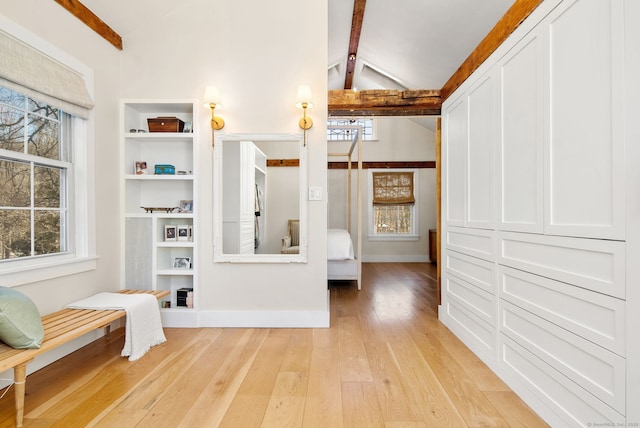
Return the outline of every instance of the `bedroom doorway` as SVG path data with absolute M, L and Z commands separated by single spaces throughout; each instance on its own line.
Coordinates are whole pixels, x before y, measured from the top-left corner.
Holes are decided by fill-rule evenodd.
M 376 128 L 374 139 L 363 142 L 365 187 L 368 168 L 417 168 L 421 172 L 416 176 L 419 192 L 424 191 L 420 196 L 419 238 L 412 242 L 373 240 L 369 239 L 367 204 L 369 195 L 364 191 L 362 217 L 364 233 L 363 238 L 364 262 L 389 262 L 424 261 L 429 262 L 434 257 L 436 262 L 431 262 L 436 272 L 437 282 L 437 298 L 440 302 L 440 220 L 439 216 L 441 200 L 440 179 L 440 119 L 435 117 L 396 116 L 390 117 L 381 117 L 375 116 Z M 332 201 L 338 200 L 340 206 L 346 206 L 346 193 L 344 186 L 346 174 L 346 162 L 340 165 L 329 157 L 328 162 L 328 187 L 329 201 L 328 222 L 329 228 L 339 227 L 340 219 L 344 218 L 344 212 L 332 209 Z M 430 230 L 435 230 L 435 257 L 430 256 Z M 422 145 L 413 146 L 401 147 L 403 139 L 422 141 Z M 421 127 L 426 129 L 427 137 L 422 137 L 420 133 Z M 412 249 L 407 251 L 408 245 L 420 246 L 420 250 Z M 421 253 L 423 260 L 412 257 Z

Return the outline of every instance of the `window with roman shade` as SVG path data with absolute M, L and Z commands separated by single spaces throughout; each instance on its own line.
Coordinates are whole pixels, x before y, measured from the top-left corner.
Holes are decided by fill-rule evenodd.
M 408 169 L 404 170 L 370 170 L 370 206 L 369 237 L 375 239 L 417 239 L 415 182 L 416 170 Z
M 378 205 L 392 205 L 411 204 L 415 203 L 413 177 L 413 171 L 407 172 L 404 171 L 400 172 L 373 172 L 373 204 Z
M 0 21 L 3 26 L 0 32 L 0 272 L 5 286 L 11 286 L 58 277 L 95 269 L 94 220 L 88 215 L 95 210 L 91 195 L 93 182 L 92 166 L 93 138 L 89 138 L 90 114 L 93 103 L 84 78 L 91 80 L 93 71 L 43 40 L 9 22 Z

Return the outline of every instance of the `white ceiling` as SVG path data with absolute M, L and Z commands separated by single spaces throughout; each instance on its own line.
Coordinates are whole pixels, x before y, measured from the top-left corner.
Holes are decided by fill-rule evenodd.
M 514 2 L 514 0 L 393 0 L 367 0 L 364 14 L 353 82 L 353 89 L 440 89 L 484 37 Z M 353 0 L 329 0 L 329 89 L 343 89 L 348 52 L 353 4 Z M 332 68 L 337 64 L 338 74 Z

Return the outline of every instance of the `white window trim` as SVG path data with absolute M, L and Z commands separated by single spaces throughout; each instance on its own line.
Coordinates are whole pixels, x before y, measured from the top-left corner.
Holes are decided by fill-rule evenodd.
M 419 194 L 418 190 L 419 174 L 419 169 L 368 169 L 368 196 L 367 200 L 368 214 L 368 241 L 418 241 L 420 237 L 419 234 Z M 374 234 L 374 228 L 373 199 L 373 172 L 407 172 L 409 171 L 413 173 L 415 203 L 413 204 L 412 225 L 413 234 Z
M 69 223 L 74 226 L 69 234 L 69 246 L 73 249 L 73 253 L 68 253 L 29 258 L 24 260 L 11 260 L 0 263 L 0 284 L 10 287 L 67 276 L 96 269 L 97 264 L 96 247 L 95 200 L 94 193 L 95 185 L 94 162 L 95 128 L 94 112 L 92 109 L 87 120 L 74 118 L 72 130 L 75 143 L 72 149 L 73 168 L 69 171 L 73 176 L 72 181 L 75 185 L 70 186 Z M 0 15 L 0 28 L 7 33 L 38 50 L 80 74 L 84 77 L 90 95 L 93 99 L 94 78 L 92 69 L 29 31 Z M 79 140 L 83 144 L 76 144 Z

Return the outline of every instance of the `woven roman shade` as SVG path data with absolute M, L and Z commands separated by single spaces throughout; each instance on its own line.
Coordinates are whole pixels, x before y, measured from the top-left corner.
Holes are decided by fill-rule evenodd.
M 414 191 L 413 172 L 372 172 L 373 184 L 373 204 L 382 205 L 390 205 L 411 204 L 415 203 Z
M 93 102 L 89 94 L 82 76 L 34 48 L 23 43 L 4 32 L 0 31 L 0 86 L 19 92 L 32 98 L 58 108 L 72 115 L 86 119 L 89 115 L 89 111 L 93 106 Z

